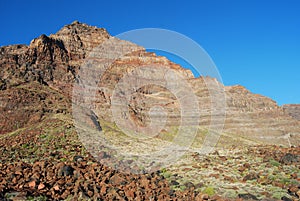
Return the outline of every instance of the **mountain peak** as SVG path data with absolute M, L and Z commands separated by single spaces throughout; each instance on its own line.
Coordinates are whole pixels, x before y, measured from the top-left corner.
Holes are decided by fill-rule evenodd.
M 75 20 L 70 24 L 66 25 L 63 27 L 55 34 L 53 35 L 64 35 L 69 34 L 73 35 L 82 34 L 88 34 L 94 32 L 98 32 L 104 35 L 109 35 L 105 28 L 99 28 L 95 26 L 91 26 L 87 24 L 79 22 L 80 21 Z
M 57 33 L 53 34 L 50 35 L 49 38 L 54 39 L 60 41 L 64 44 L 64 47 L 67 51 L 72 60 L 76 60 L 85 58 L 85 57 L 92 49 L 96 47 L 111 36 L 104 28 L 99 28 L 82 23 L 78 21 L 75 21 L 70 24 L 66 25 L 60 29 Z
M 72 24 L 79 24 L 81 23 L 77 20 L 76 20 L 71 23 Z

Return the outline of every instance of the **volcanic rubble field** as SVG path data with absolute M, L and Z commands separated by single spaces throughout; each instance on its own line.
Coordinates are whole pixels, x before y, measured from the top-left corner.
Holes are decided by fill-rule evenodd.
M 0 197 L 4 200 L 139 200 L 252 200 L 260 199 L 271 200 L 298 200 L 300 195 L 300 163 L 299 159 L 300 148 L 285 148 L 276 146 L 244 147 L 234 147 L 222 150 L 217 150 L 213 153 L 206 156 L 199 155 L 195 152 L 189 152 L 183 157 L 171 166 L 153 173 L 137 174 L 125 174 L 104 166 L 98 162 L 87 152 L 78 139 L 75 128 L 67 119 L 50 118 L 30 128 L 21 129 L 1 136 L 0 147 L 1 153 L 0 162 Z

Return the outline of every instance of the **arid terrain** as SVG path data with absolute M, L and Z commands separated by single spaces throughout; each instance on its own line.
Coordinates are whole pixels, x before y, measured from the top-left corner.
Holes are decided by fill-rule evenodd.
M 208 77 L 195 78 L 190 70 L 181 67 L 165 58 L 146 51 L 143 47 L 113 38 L 105 29 L 94 27 L 75 21 L 49 36 L 42 35 L 32 40 L 29 45 L 13 45 L 0 47 L 0 200 L 7 200 L 300 200 L 300 106 L 296 104 L 280 106 L 273 100 L 262 95 L 254 94 L 241 85 L 225 86 L 214 78 Z M 88 135 L 85 127 L 101 131 L 107 140 L 111 143 L 133 153 L 140 153 L 175 143 L 181 146 L 180 142 L 176 142 L 176 134 L 181 127 L 194 128 L 196 132 L 184 155 L 168 166 L 159 168 L 154 171 L 145 171 L 148 167 L 130 165 L 131 170 L 123 171 L 104 162 L 110 160 L 118 165 L 112 154 L 104 148 L 95 158 L 91 142 L 82 140 L 81 129 Z M 163 72 L 175 72 L 188 85 L 200 111 L 199 117 L 193 113 L 186 122 L 181 120 L 182 109 L 186 107 L 168 88 L 150 84 L 134 89 L 126 106 L 128 110 L 119 118 L 120 124 L 114 121 L 114 112 L 111 108 L 122 104 L 123 89 L 132 88 L 133 81 L 122 81 L 127 77 L 123 74 L 136 74 L 137 79 L 145 80 L 144 75 L 149 76 L 149 72 L 139 70 L 139 66 L 150 66 L 163 68 Z M 130 53 L 117 58 L 99 77 L 100 67 L 94 71 L 86 72 L 91 61 L 97 66 L 110 58 L 92 58 L 96 49 L 109 40 L 114 41 L 110 51 L 119 51 L 129 49 Z M 140 140 L 127 135 L 119 125 L 126 124 L 129 118 L 135 128 L 145 128 L 155 119 L 165 127 L 149 140 Z M 161 106 L 167 113 L 166 122 L 161 122 L 161 113 L 156 112 L 153 119 L 148 118 L 152 107 Z M 149 83 L 161 83 L 162 73 L 154 68 L 153 75 L 147 78 Z M 201 146 L 209 136 L 217 136 L 215 145 Z M 209 154 L 202 154 L 201 150 L 214 148 Z M 97 90 L 90 92 L 86 85 L 93 85 Z M 129 158 L 126 163 L 135 164 L 135 159 Z M 175 78 L 171 84 L 179 84 Z M 122 110 L 116 107 L 116 111 L 121 114 Z M 133 170 L 143 173 L 135 175 Z

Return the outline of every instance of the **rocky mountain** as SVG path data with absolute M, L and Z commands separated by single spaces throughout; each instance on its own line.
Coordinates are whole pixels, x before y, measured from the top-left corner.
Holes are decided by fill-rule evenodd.
M 252 93 L 243 86 L 224 86 L 214 78 L 208 77 L 195 78 L 190 70 L 184 68 L 135 44 L 112 37 L 105 29 L 94 27 L 75 21 L 49 36 L 43 35 L 31 41 L 29 45 L 13 45 L 0 47 L 0 200 L 90 200 L 258 200 L 299 200 L 300 192 L 299 152 L 300 136 L 299 105 L 285 105 L 281 107 L 268 97 Z M 84 128 L 84 135 L 93 137 L 94 131 L 103 131 L 106 140 L 126 151 L 132 153 L 132 159 L 110 153 L 104 145 L 95 143 L 97 138 L 84 138 L 78 133 Z M 184 147 L 189 147 L 184 156 L 172 161 L 171 166 L 159 166 L 152 171 L 147 165 L 166 160 L 171 155 L 178 156 Z M 158 155 L 155 159 L 151 158 L 155 150 L 173 143 L 178 148 Z M 146 154 L 145 163 L 137 164 L 138 155 Z M 214 145 L 217 150 L 207 155 L 202 155 L 201 150 L 210 150 Z M 122 165 L 122 159 L 127 164 L 124 169 L 116 168 Z M 102 148 L 96 156 L 93 151 Z
M 0 48 L 0 78 L 1 98 L 0 133 L 7 133 L 44 120 L 48 115 L 59 114 L 71 114 L 71 100 L 73 83 L 78 81 L 77 75 L 81 66 L 92 50 L 111 37 L 105 29 L 93 27 L 77 22 L 65 26 L 56 33 L 49 36 L 43 35 L 31 41 L 30 45 L 13 45 Z M 165 58 L 146 51 L 141 47 L 136 46 L 136 50 L 114 62 L 106 72 L 101 76 L 97 87 L 105 87 L 104 91 L 98 91 L 99 96 L 94 108 L 97 115 L 106 120 L 111 121 L 111 113 L 107 111 L 111 106 L 112 92 L 124 73 L 135 70 L 138 66 L 151 64 L 162 65 L 167 69 L 172 69 L 179 73 L 192 87 L 193 94 L 197 95 L 201 116 L 199 123 L 203 128 L 208 127 L 212 124 L 211 120 L 221 115 L 213 111 L 217 109 L 212 100 L 212 91 L 218 90 L 226 96 L 226 102 L 224 106 L 226 113 L 224 128 L 223 132 L 248 138 L 254 142 L 282 144 L 289 145 L 285 139 L 288 134 L 293 145 L 299 144 L 300 123 L 297 119 L 297 113 L 293 115 L 296 106 L 290 107 L 280 107 L 272 100 L 266 97 L 252 93 L 241 86 L 224 86 L 218 83 L 209 90 L 208 83 L 215 83 L 214 79 L 207 77 L 194 78 L 190 71 L 181 67 Z M 180 104 L 174 95 L 161 87 L 152 85 L 139 88 L 133 95 L 135 100 L 130 103 L 129 112 L 137 125 L 147 125 L 148 112 L 151 107 L 156 104 L 164 105 L 169 114 L 168 125 L 177 125 L 180 120 Z M 128 47 L 135 45 L 127 43 Z

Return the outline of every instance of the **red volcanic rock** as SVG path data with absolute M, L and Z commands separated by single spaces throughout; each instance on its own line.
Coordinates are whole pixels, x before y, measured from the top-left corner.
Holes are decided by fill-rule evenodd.
M 38 190 L 41 190 L 45 188 L 45 185 L 42 183 L 41 182 L 38 186 Z
M 28 183 L 29 188 L 35 188 L 36 186 L 36 182 L 34 180 Z

